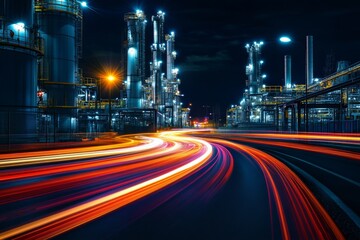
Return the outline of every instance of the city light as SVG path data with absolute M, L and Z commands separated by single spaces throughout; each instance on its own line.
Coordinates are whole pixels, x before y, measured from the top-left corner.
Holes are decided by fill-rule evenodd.
M 111 82 L 115 80 L 115 77 L 112 75 L 110 75 L 106 78 Z
M 21 32 L 25 31 L 25 24 L 23 22 L 19 22 L 15 24 L 13 24 L 13 28 L 17 31 Z
M 279 41 L 280 39 L 280 42 L 284 43 L 288 43 L 292 41 L 289 37 L 285 36 L 281 37 L 280 37 Z
M 136 49 L 132 47 L 130 47 L 128 51 L 129 55 L 131 56 L 135 56 L 136 54 Z

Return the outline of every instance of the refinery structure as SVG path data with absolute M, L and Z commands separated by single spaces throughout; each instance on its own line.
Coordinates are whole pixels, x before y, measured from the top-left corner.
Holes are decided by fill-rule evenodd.
M 0 0 L 0 67 L 2 85 L 0 97 L 0 143 L 39 141 L 63 141 L 73 139 L 75 134 L 81 132 L 93 137 L 93 133 L 112 131 L 123 133 L 154 131 L 167 127 L 181 127 L 187 114 L 183 114 L 180 101 L 178 70 L 175 66 L 175 33 L 164 34 L 165 13 L 160 11 L 150 18 L 153 28 L 153 43 L 148 47 L 145 42 L 147 22 L 147 16 L 140 10 L 124 14 L 124 24 L 127 34 L 125 41 L 126 61 L 123 77 L 109 75 L 102 78 L 85 76 L 79 66 L 79 60 L 82 55 L 83 9 L 88 4 L 75 0 Z M 121 82 L 121 97 L 111 97 L 120 95 L 111 92 L 111 81 Z M 108 99 L 101 98 L 101 88 L 104 93 L 105 85 L 108 90 Z M 146 59 L 146 51 L 152 52 L 152 59 Z M 145 72 L 150 67 L 150 73 Z
M 236 128 L 258 128 L 263 127 L 268 129 L 288 131 L 306 131 L 335 132 L 360 132 L 360 63 L 355 63 L 350 65 L 348 61 L 339 61 L 335 72 L 322 78 L 317 78 L 313 76 L 313 36 L 306 36 L 306 78 L 303 84 L 294 84 L 292 79 L 291 64 L 291 55 L 284 55 L 284 80 L 282 85 L 278 86 L 269 85 L 266 81 L 266 74 L 262 74 L 262 67 L 264 62 L 261 57 L 261 50 L 264 46 L 264 42 L 254 42 L 245 46 L 248 53 L 248 63 L 246 67 L 246 88 L 239 104 L 231 106 L 227 111 L 227 127 Z

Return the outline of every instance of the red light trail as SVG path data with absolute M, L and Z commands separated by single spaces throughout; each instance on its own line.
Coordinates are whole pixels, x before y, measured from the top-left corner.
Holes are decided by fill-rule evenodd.
M 238 143 L 239 141 L 316 152 L 356 160 L 360 159 L 357 153 L 332 148 L 285 141 L 296 138 L 335 142 L 359 142 L 359 136 L 292 135 L 286 134 L 224 134 L 193 130 L 165 132 L 140 136 L 132 135 L 118 137 L 118 143 L 100 146 L 79 147 L 66 149 L 5 154 L 0 154 L 0 205 L 5 211 L 0 218 L 0 239 L 10 238 L 19 239 L 38 239 L 51 238 L 94 220 L 159 191 L 164 191 L 158 198 L 159 205 L 183 190 L 191 188 L 193 183 L 201 184 L 201 190 L 192 198 L 211 198 L 224 186 L 231 177 L 234 167 L 234 161 L 250 161 L 256 164 L 261 171 L 266 184 L 272 222 L 278 222 L 282 239 L 344 239 L 343 235 L 326 210 L 309 189 L 291 169 L 274 157 L 260 150 Z M 235 159 L 231 151 L 241 153 L 242 159 Z M 182 184 L 175 190 L 165 190 L 178 183 Z M 21 204 L 31 201 L 31 205 Z

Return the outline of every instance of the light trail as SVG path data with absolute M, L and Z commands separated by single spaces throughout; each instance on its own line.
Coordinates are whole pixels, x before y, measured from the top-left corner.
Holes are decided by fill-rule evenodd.
M 45 156 L 43 152 L 40 152 L 40 156 L 23 157 L 9 158 L 9 155 L 13 157 L 14 154 L 4 154 L 0 155 L 0 168 L 19 166 L 29 165 L 36 164 L 43 164 L 47 162 L 51 163 L 64 161 L 71 160 L 76 160 L 90 158 L 109 156 L 116 154 L 126 154 L 135 152 L 144 151 L 155 148 L 160 147 L 163 143 L 162 139 L 148 138 L 144 138 L 151 143 L 125 148 L 117 148 L 120 146 L 111 146 L 116 149 L 106 150 L 97 150 L 102 147 L 92 147 L 83 150 L 86 152 L 80 152 L 74 153 L 74 149 L 69 150 L 51 151 L 56 154 L 48 153 L 49 155 Z M 97 149 L 96 151 L 88 151 L 86 150 Z M 38 153 L 33 153 L 34 155 Z
M 347 158 L 355 160 L 360 160 L 360 153 L 336 149 L 330 147 L 318 146 L 314 146 L 309 144 L 305 144 L 292 142 L 272 141 L 274 139 L 281 139 L 285 140 L 292 141 L 302 135 L 296 135 L 292 136 L 291 134 L 284 135 L 284 134 L 238 134 L 229 134 L 225 137 L 215 133 L 214 137 L 224 138 L 229 140 L 245 142 L 272 146 L 289 148 L 293 149 L 313 152 L 322 154 L 326 154 L 336 156 L 343 158 Z M 343 136 L 338 136 L 338 139 L 334 136 L 311 135 L 307 135 L 300 139 L 311 139 L 319 141 L 320 140 L 325 140 L 331 142 L 336 142 L 340 143 L 340 140 L 352 141 L 356 144 L 360 143 L 360 138 L 356 138 Z M 264 138 L 262 139 L 253 139 L 248 137 L 256 137 L 254 136 Z
M 303 239 L 344 239 L 341 232 L 326 211 L 307 187 L 287 166 L 271 156 L 259 150 L 239 144 L 219 139 L 210 139 L 208 140 L 236 150 L 251 157 L 258 165 L 262 170 L 268 189 L 270 206 L 274 201 L 279 218 L 282 235 L 282 239 L 292 239 L 296 238 Z M 290 230 L 289 223 L 296 226 L 296 232 Z
M 210 199 L 224 186 L 231 177 L 234 167 L 234 158 L 229 150 L 238 152 L 242 157 L 236 161 L 249 161 L 256 164 L 261 171 L 266 184 L 270 207 L 274 209 L 269 212 L 270 217 L 279 219 L 273 222 L 272 229 L 280 229 L 282 239 L 344 239 L 343 235 L 330 216 L 308 188 L 284 163 L 262 151 L 239 143 L 259 144 L 331 155 L 354 160 L 360 160 L 359 153 L 326 147 L 293 142 L 294 138 L 301 140 L 340 142 L 357 144 L 360 140 L 360 135 L 343 136 L 274 134 L 237 134 L 231 133 L 221 134 L 207 130 L 183 130 L 142 135 L 129 135 L 117 138 L 118 144 L 22 153 L 18 155 L 14 154 L 0 154 L 0 210 L 5 210 L 0 219 L 0 238 L 25 239 L 42 239 L 51 238 L 94 220 L 153 194 L 157 194 L 157 198 L 145 212 L 149 211 L 184 191 L 189 191 L 196 186 L 197 190 L 191 197 L 205 200 Z M 27 213 L 25 219 L 22 213 Z M 5 206 L 12 206 L 8 210 Z
M 68 153 L 62 149 L 64 156 L 52 150 L 53 155 L 41 153 L 41 156 L 23 157 L 19 159 L 7 159 L 2 161 L 2 167 L 11 167 L 9 170 L 5 169 L 0 175 L 3 182 L 0 189 L 0 203 L 4 204 L 20 202 L 32 198 L 37 198 L 41 196 L 50 196 L 56 192 L 71 191 L 77 192 L 84 184 L 89 184 L 89 188 L 72 197 L 57 197 L 58 201 L 45 205 L 41 201 L 36 205 L 10 211 L 2 220 L 4 221 L 20 217 L 21 211 L 32 211 L 36 210 L 46 212 L 53 211 L 53 213 L 39 219 L 24 223 L 19 226 L 7 230 L 0 233 L 0 238 L 39 239 L 50 238 L 118 209 L 126 205 L 192 176 L 199 174 L 192 182 L 203 182 L 205 192 L 211 190 L 213 194 L 221 188 L 230 177 L 232 169 L 232 159 L 227 151 L 219 146 L 214 147 L 204 140 L 181 136 L 182 132 L 162 134 L 147 138 L 148 144 L 143 144 L 139 141 L 139 147 L 135 146 L 127 148 L 91 151 L 81 153 Z M 82 199 L 82 203 L 74 205 L 63 210 L 55 210 L 62 206 Z M 28 183 L 25 179 L 48 176 L 52 178 Z M 211 185 L 202 180 L 204 176 L 209 177 Z M 94 160 L 88 161 L 72 161 L 87 158 Z M 106 155 L 106 159 L 92 159 Z M 12 168 L 21 166 L 19 170 Z M 97 179 L 102 179 L 100 185 Z M 222 161 L 223 156 L 228 160 Z M 65 160 L 72 162 L 61 163 Z M 216 155 L 212 150 L 216 148 Z M 16 161 L 15 165 L 10 161 Z M 42 162 L 48 165 L 42 166 Z M 22 162 L 26 163 L 25 167 Z

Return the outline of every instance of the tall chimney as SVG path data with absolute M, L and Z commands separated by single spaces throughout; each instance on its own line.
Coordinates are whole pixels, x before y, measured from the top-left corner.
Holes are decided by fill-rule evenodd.
M 292 81 L 291 80 L 291 56 L 289 55 L 285 55 L 284 57 L 284 61 L 285 65 L 284 63 L 285 69 L 284 68 L 285 77 L 284 75 L 285 79 L 285 88 L 291 88 Z
M 313 84 L 313 36 L 306 36 L 306 77 L 307 87 L 308 87 Z

